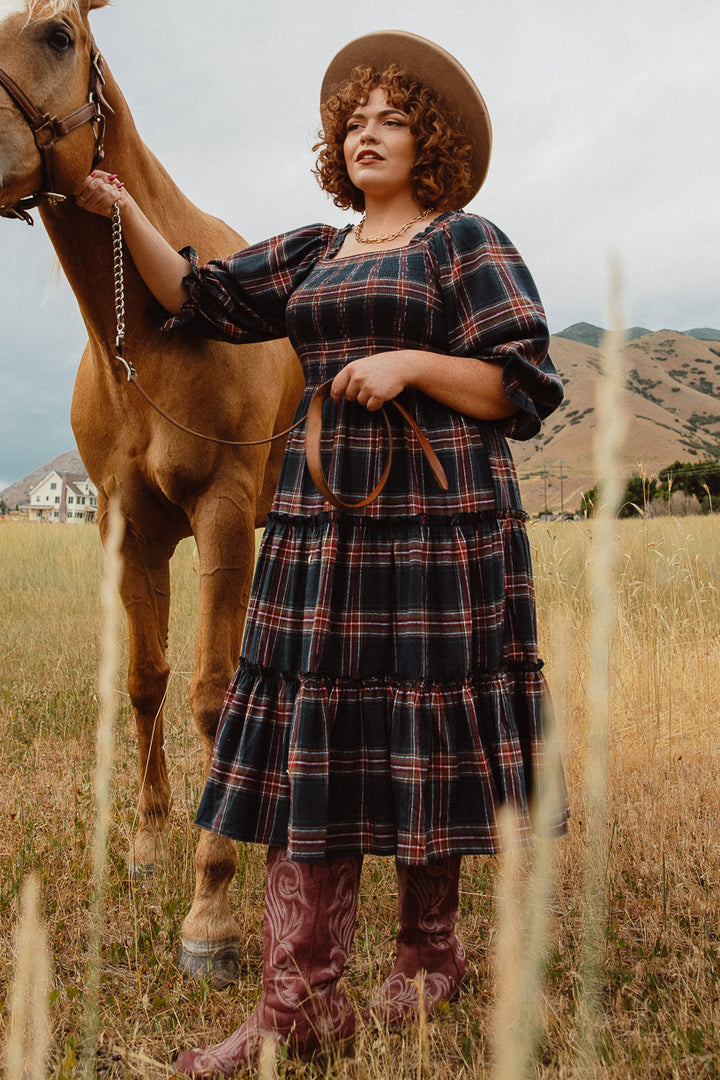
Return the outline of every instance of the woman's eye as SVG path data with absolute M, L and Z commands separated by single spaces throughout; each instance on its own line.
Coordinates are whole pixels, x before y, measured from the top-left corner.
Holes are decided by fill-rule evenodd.
M 62 27 L 54 27 L 49 32 L 47 37 L 48 43 L 53 50 L 59 53 L 67 52 L 73 45 L 73 38 L 66 28 Z

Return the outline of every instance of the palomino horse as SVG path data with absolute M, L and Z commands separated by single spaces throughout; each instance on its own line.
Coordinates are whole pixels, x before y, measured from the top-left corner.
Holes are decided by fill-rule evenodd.
M 137 723 L 140 774 L 139 827 L 130 852 L 130 867 L 149 869 L 163 858 L 163 832 L 171 800 L 164 755 L 162 705 L 169 671 L 165 653 L 169 611 L 169 560 L 180 538 L 194 535 L 199 556 L 200 610 L 196 658 L 189 694 L 193 716 L 203 744 L 207 768 L 221 705 L 236 662 L 254 558 L 254 531 L 270 507 L 284 442 L 238 449 L 186 435 L 156 414 L 126 381 L 124 370 L 114 358 L 116 334 L 110 222 L 84 212 L 69 196 L 62 204 L 40 199 L 39 213 L 78 301 L 89 337 L 76 380 L 70 415 L 79 450 L 98 491 L 100 529 L 105 535 L 109 500 L 117 498 L 125 521 L 121 593 L 129 624 L 129 691 Z M 227 254 L 246 245 L 228 226 L 191 205 L 140 139 L 123 96 L 96 51 L 88 22 L 88 11 L 105 6 L 109 0 L 0 0 L 0 213 L 25 215 L 29 196 L 44 189 L 70 196 L 104 150 L 103 167 L 121 176 L 151 220 L 175 247 L 192 242 L 202 259 Z M 136 366 L 139 382 L 169 415 L 193 429 L 231 440 L 261 439 L 287 427 L 302 390 L 301 368 L 287 341 L 237 346 L 208 341 L 193 332 L 160 335 L 152 326 L 150 295 L 130 263 L 125 270 L 126 355 Z M 227 888 L 237 866 L 236 843 L 202 832 L 196 855 L 196 894 L 183 928 L 182 960 L 186 969 L 211 971 L 219 982 L 234 977 L 240 933 L 228 907 Z

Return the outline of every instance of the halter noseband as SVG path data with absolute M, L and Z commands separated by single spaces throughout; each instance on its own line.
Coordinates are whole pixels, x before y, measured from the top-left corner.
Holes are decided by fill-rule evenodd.
M 92 124 L 95 138 L 95 149 L 91 170 L 104 158 L 104 148 L 105 117 L 100 105 L 112 112 L 101 90 L 105 82 L 102 57 L 93 41 L 91 45 L 91 57 L 88 102 L 61 120 L 46 113 L 41 113 L 17 84 L 6 72 L 0 69 L 0 84 L 17 106 L 31 129 L 40 156 L 42 168 L 42 189 L 22 198 L 12 205 L 0 205 L 0 217 L 22 219 L 32 226 L 33 220 L 27 211 L 46 201 L 54 204 L 64 201 L 66 197 L 53 191 L 53 170 L 55 145 L 58 140 L 87 123 Z

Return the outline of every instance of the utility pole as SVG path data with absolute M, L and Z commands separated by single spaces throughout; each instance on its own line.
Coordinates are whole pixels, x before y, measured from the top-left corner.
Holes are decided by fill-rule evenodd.
M 560 473 L 559 477 L 560 481 L 560 493 L 561 511 L 561 515 L 564 511 L 564 506 L 563 483 L 564 476 L 563 469 L 563 461 L 561 458 L 559 464 L 560 469 Z
M 547 517 L 548 512 L 547 497 L 547 466 L 545 462 L 543 465 L 544 495 L 544 513 Z

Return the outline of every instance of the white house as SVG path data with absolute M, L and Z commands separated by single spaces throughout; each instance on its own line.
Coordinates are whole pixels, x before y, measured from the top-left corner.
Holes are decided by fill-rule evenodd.
M 53 470 L 37 485 L 30 490 L 29 503 L 20 509 L 27 509 L 29 519 L 73 524 L 95 522 L 97 517 L 97 489 L 86 474 L 74 473 L 59 473 Z

